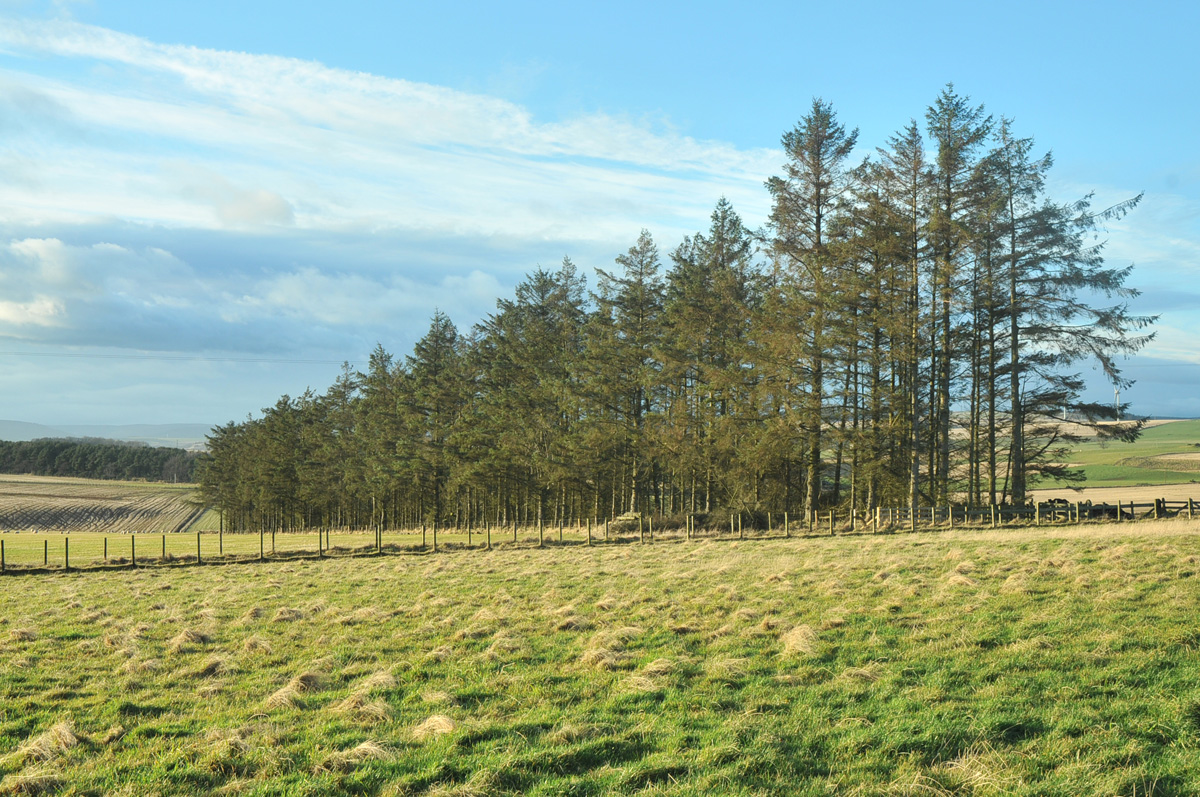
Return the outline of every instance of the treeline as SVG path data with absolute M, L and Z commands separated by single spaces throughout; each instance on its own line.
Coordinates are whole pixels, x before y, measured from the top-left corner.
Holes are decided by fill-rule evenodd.
M 96 439 L 70 439 L 44 438 L 22 442 L 0 441 L 0 473 L 72 477 L 97 479 L 190 482 L 194 480 L 200 454 L 175 448 L 151 447 L 144 444 Z
M 646 230 L 611 269 L 598 269 L 594 291 L 572 262 L 532 272 L 490 316 L 464 335 L 439 311 L 411 354 L 401 361 L 377 347 L 365 372 L 345 371 L 328 392 L 281 399 L 260 418 L 214 429 L 200 482 L 209 503 L 222 509 L 229 528 L 571 521 L 633 512 L 813 511 L 829 506 L 1025 503 L 1031 486 L 1045 476 L 1071 477 L 1065 453 L 1073 435 L 1056 418 L 1066 413 L 1106 435 L 1136 436 L 1138 425 L 1101 425 L 1117 408 L 1081 402 L 1080 366 L 1087 361 L 1122 386 L 1117 360 L 1145 345 L 1151 319 L 1130 314 L 1129 268 L 1106 268 L 1098 232 L 1137 204 L 1138 197 L 1099 211 L 1089 197 L 1063 204 L 1044 195 L 1051 157 L 1033 155 L 1034 144 L 948 86 L 926 111 L 924 128 L 912 121 L 862 163 L 850 163 L 857 138 L 820 99 L 782 141 L 786 156 L 781 173 L 766 182 L 773 206 L 766 228 L 750 232 L 726 200 L 718 201 L 709 229 L 686 238 L 664 257 Z

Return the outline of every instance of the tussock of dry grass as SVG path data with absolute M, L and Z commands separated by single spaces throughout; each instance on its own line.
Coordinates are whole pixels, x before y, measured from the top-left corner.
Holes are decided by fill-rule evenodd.
M 186 652 L 191 649 L 191 645 L 208 643 L 210 639 L 208 635 L 200 631 L 193 629 L 185 629 L 181 631 L 169 641 L 167 647 L 168 652 L 175 654 Z
M 957 573 L 952 573 L 947 579 L 947 583 L 954 586 L 973 587 L 978 586 L 978 582 L 964 575 Z
M 252 636 L 245 639 L 242 644 L 242 650 L 247 653 L 261 653 L 268 654 L 272 652 L 272 647 L 268 641 L 257 636 Z
M 300 674 L 291 679 L 286 685 L 269 696 L 265 702 L 266 708 L 289 708 L 300 707 L 302 695 L 320 689 L 324 681 L 323 676 L 316 672 L 308 671 Z
M 61 721 L 44 732 L 22 743 L 15 752 L 0 760 L 5 764 L 12 763 L 22 764 L 30 762 L 45 762 L 53 760 L 64 752 L 78 745 L 82 740 L 76 733 L 72 724 L 68 721 Z
M 48 768 L 39 768 L 5 776 L 0 782 L 0 794 L 27 795 L 38 795 L 56 791 L 66 784 L 62 775 Z
M 663 657 L 653 661 L 643 667 L 642 672 L 649 677 L 661 677 L 675 672 L 678 668 L 677 664 L 673 659 Z
M 458 705 L 456 698 L 448 692 L 435 690 L 429 690 L 421 693 L 421 698 L 424 702 L 436 705 L 442 705 L 450 707 L 454 707 Z
M 220 656 L 210 656 L 199 668 L 192 673 L 192 677 L 205 678 L 227 675 L 237 671 L 237 667 L 232 663 Z
M 36 630 L 27 627 L 11 629 L 9 635 L 9 639 L 14 642 L 31 642 L 37 640 L 37 634 Z
M 282 607 L 276 611 L 271 622 L 294 622 L 303 619 L 304 613 L 298 609 L 287 607 Z
M 425 740 L 453 732 L 458 725 L 448 716 L 441 714 L 434 714 L 416 726 L 411 733 L 416 740 Z
M 388 721 L 393 715 L 391 707 L 385 702 L 381 700 L 371 700 L 366 693 L 356 692 L 332 706 L 333 711 L 350 717 L 360 722 L 373 723 Z
M 375 671 L 356 686 L 355 691 L 367 694 L 379 690 L 383 690 L 395 688 L 397 684 L 396 678 L 389 672 L 385 670 Z
M 817 634 L 810 626 L 801 623 L 780 636 L 780 640 L 783 646 L 783 653 L 790 656 L 809 655 L 815 651 L 816 646 Z
M 390 750 L 377 742 L 371 741 L 366 741 L 351 749 L 336 753 L 328 757 L 320 764 L 314 768 L 314 774 L 325 772 L 343 773 L 348 772 L 364 762 L 372 760 L 389 760 L 395 756 Z

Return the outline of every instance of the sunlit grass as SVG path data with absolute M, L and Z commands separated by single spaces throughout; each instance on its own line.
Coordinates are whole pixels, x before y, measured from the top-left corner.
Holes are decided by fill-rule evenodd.
M 971 531 L 851 537 L 523 548 L 277 562 L 206 568 L 159 568 L 7 577 L 0 584 L 0 793 L 491 794 L 1190 794 L 1200 789 L 1200 689 L 1195 674 L 1200 635 L 1200 524 L 1178 521 L 1014 531 Z

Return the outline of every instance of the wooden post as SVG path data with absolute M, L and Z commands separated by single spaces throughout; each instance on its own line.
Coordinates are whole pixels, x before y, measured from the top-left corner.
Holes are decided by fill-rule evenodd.
M 1041 502 L 1035 502 L 1035 526 L 1040 526 L 1041 522 Z
M 541 506 L 539 506 L 538 527 L 538 547 L 543 547 L 544 543 L 544 533 L 543 518 L 541 514 Z
M 690 513 L 685 515 L 685 532 L 687 541 L 692 539 L 692 516 Z
M 653 523 L 652 514 L 647 517 L 648 531 L 648 539 L 652 544 L 653 538 Z
M 271 548 L 273 556 L 276 554 L 276 533 L 277 529 L 273 528 L 271 538 L 272 542 L 272 546 Z
M 219 530 L 219 555 L 223 558 L 223 528 Z
M 909 510 L 910 530 L 915 533 L 917 529 L 917 515 L 918 507 L 910 506 Z
M 437 541 L 440 522 L 435 519 L 433 526 L 433 531 L 432 535 L 433 543 L 433 552 L 436 553 L 438 549 L 437 548 Z
M 954 525 L 953 508 L 953 504 L 948 504 L 948 521 L 949 529 L 953 531 Z
M 64 537 L 64 569 L 69 571 L 69 536 Z
M 264 554 L 264 530 L 260 525 L 260 555 L 259 560 L 263 561 L 265 557 Z
M 467 523 L 468 541 L 469 548 L 472 544 L 472 530 L 471 519 L 468 515 Z
M 44 559 L 43 563 L 44 567 L 48 566 L 48 540 L 44 540 Z
M 136 535 L 132 533 L 130 538 L 131 542 L 131 566 L 136 568 L 136 549 L 135 545 L 136 539 Z
M 790 534 L 789 515 L 787 511 L 785 511 L 784 516 L 784 524 L 785 538 L 790 538 Z
M 830 536 L 834 536 L 835 532 L 834 526 L 835 518 L 835 510 L 831 508 L 829 515 L 829 524 Z
M 743 516 L 740 510 L 737 514 L 738 528 L 738 533 L 739 539 L 744 539 L 744 535 Z
M 735 532 L 735 528 L 734 517 L 731 513 L 730 518 L 730 529 L 731 537 Z
M 197 563 L 198 565 L 202 563 L 201 558 L 201 535 L 198 531 L 196 535 L 197 547 Z
M 772 513 L 768 510 L 768 518 L 767 531 L 768 536 L 772 528 Z
M 107 538 L 106 535 L 103 539 L 104 555 L 104 560 L 106 564 L 108 560 L 108 553 Z
M 4 540 L 0 538 L 0 576 L 6 572 L 6 568 L 4 546 Z
M 592 518 L 588 516 L 587 521 L 587 545 L 589 548 L 592 544 Z
M 558 533 L 558 538 L 560 543 L 564 542 L 563 541 L 563 537 L 565 521 L 565 512 L 559 517 L 560 523 Z
M 486 550 L 490 551 L 492 547 L 491 538 L 491 526 L 490 522 L 485 522 L 486 538 Z
M 644 524 L 644 519 L 640 512 L 638 515 L 639 537 L 639 543 L 645 543 Z
M 605 520 L 604 533 L 604 537 L 605 541 L 609 541 L 609 520 L 607 517 Z
M 1189 497 L 1187 500 L 1187 515 L 1189 519 L 1193 519 L 1193 499 Z
M 165 545 L 166 536 L 164 533 L 162 536 L 162 547 L 161 558 L 165 561 L 166 553 L 166 543 Z

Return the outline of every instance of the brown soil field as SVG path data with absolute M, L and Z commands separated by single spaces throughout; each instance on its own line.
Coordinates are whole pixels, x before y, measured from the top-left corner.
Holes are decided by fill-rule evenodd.
M 21 475 L 0 475 L 0 531 L 54 532 L 167 533 L 185 530 L 203 513 L 189 501 L 195 494 L 195 487 L 188 485 L 91 480 Z

